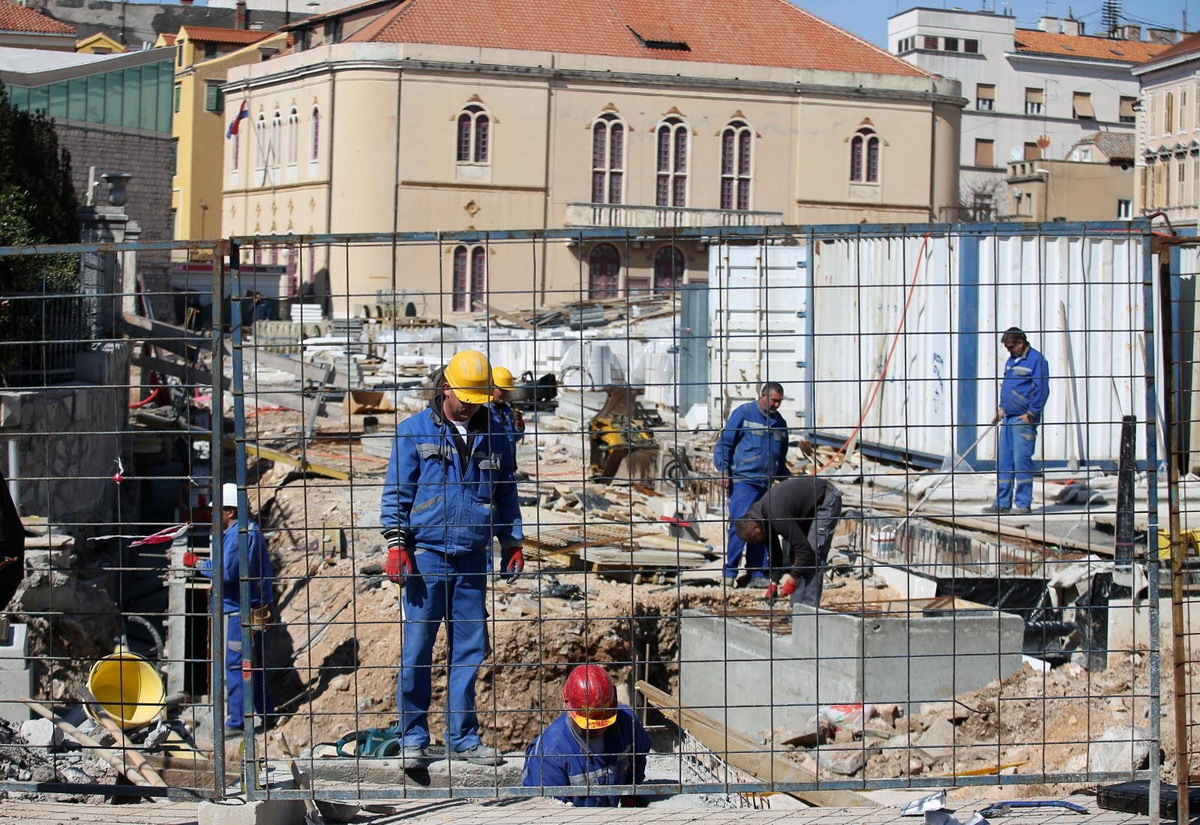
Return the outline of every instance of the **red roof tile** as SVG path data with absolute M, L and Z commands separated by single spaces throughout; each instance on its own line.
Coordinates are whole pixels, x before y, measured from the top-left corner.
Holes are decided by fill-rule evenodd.
M 1078 36 L 1034 30 L 1018 29 L 1016 33 L 1016 47 L 1018 52 L 1138 64 L 1155 57 L 1165 50 L 1168 46 L 1142 41 L 1132 41 L 1090 36 Z
M 255 43 L 268 37 L 276 32 L 266 30 L 250 30 L 186 25 L 181 27 L 180 31 L 185 32 L 188 40 L 224 44 L 234 44 L 243 45 Z
M 53 34 L 76 35 L 76 28 L 35 10 L 19 5 L 11 0 L 0 0 L 0 31 L 45 34 Z
M 777 67 L 923 77 L 930 74 L 784 0 L 406 0 L 347 39 L 351 41 L 404 42 L 488 48 Z

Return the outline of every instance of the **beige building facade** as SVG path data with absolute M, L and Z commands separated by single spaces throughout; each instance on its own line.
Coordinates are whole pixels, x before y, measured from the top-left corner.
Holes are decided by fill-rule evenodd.
M 707 242 L 671 238 L 675 228 L 936 220 L 957 202 L 959 119 L 963 102 L 956 82 L 935 78 L 806 15 L 805 25 L 824 27 L 851 41 L 871 71 L 721 63 L 693 53 L 674 60 L 687 33 L 675 31 L 646 57 L 381 41 L 384 2 L 294 25 L 295 51 L 263 63 L 231 69 L 225 90 L 228 112 L 248 105 L 240 140 L 226 141 L 223 226 L 230 235 L 297 236 L 331 233 L 480 233 L 479 237 L 393 248 L 389 243 L 331 248 L 275 236 L 251 251 L 261 263 L 287 263 L 297 292 L 351 296 L 332 307 L 336 314 L 350 314 L 386 293 L 420 294 L 425 313 L 493 307 L 508 308 L 658 291 L 708 277 Z M 487 232 L 528 229 L 579 230 L 578 239 L 534 244 L 488 239 Z M 621 242 L 589 240 L 595 228 L 629 228 Z M 597 50 L 620 51 L 599 37 Z
M 1030 159 L 1008 162 L 1007 199 L 1001 206 L 1000 220 L 1037 223 L 1062 220 L 1074 222 L 1128 220 L 1133 217 L 1135 180 L 1134 165 L 1134 136 L 1128 133 L 1098 132 L 1087 136 L 1074 145 L 1063 159 Z
M 1141 102 L 1137 126 L 1138 181 L 1135 207 L 1138 215 L 1163 211 L 1173 226 L 1196 226 L 1200 221 L 1200 35 L 1193 34 L 1155 58 L 1133 69 L 1142 84 Z

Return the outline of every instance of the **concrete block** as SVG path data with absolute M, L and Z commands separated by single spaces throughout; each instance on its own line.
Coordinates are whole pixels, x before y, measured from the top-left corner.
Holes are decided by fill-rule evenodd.
M 32 696 L 33 681 L 31 672 L 27 670 L 0 670 L 0 718 L 17 727 L 31 718 L 31 711 L 23 704 L 17 700 L 17 696 Z
M 1108 729 L 1096 741 L 1089 743 L 1088 752 L 1090 771 L 1096 773 L 1107 773 L 1128 774 L 1143 768 L 1148 761 L 1152 744 L 1149 728 L 1121 726 Z
M 466 762 L 441 759 L 427 761 L 421 768 L 405 771 L 397 760 L 337 758 L 325 759 L 299 759 L 298 763 L 304 772 L 311 776 L 315 787 L 373 784 L 396 787 L 408 784 L 423 787 L 464 789 L 520 786 L 524 769 L 524 757 L 507 756 L 504 764 L 497 766 L 481 766 Z
M 956 737 L 954 725 L 948 719 L 942 718 L 934 722 L 916 741 L 916 745 L 934 760 L 949 757 L 953 754 Z
M 221 802 L 199 802 L 197 816 L 199 825 L 305 825 L 305 809 L 303 801 L 271 799 L 248 802 L 237 801 Z
M 64 734 L 50 719 L 38 718 L 22 722 L 19 729 L 20 736 L 31 747 L 43 751 L 61 746 L 64 740 Z
M 21 395 L 17 393 L 1 393 L 0 398 L 0 428 L 18 428 L 21 423 Z
M 0 644 L 0 671 L 27 670 L 28 666 L 28 625 L 21 623 L 11 623 Z

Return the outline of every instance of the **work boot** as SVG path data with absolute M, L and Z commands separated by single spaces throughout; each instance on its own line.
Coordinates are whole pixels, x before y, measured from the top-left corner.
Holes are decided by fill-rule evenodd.
M 982 512 L 989 515 L 996 514 L 1005 514 L 1009 513 L 1011 508 L 1007 507 L 1002 507 L 995 505 L 990 505 L 983 508 Z
M 737 581 L 736 577 L 729 576 L 725 576 L 723 579 L 724 587 L 731 589 L 735 589 L 737 586 Z
M 480 743 L 472 747 L 459 751 L 453 751 L 452 759 L 464 760 L 473 764 L 488 766 L 496 766 L 504 763 L 504 759 L 498 750 Z
M 419 767 L 426 756 L 426 750 L 425 746 L 417 745 L 405 745 L 401 747 L 397 757 L 401 764 L 402 769 L 407 770 L 411 770 Z
M 1019 506 L 1015 508 L 1014 512 L 1018 514 L 1032 514 L 1032 508 L 1028 506 Z

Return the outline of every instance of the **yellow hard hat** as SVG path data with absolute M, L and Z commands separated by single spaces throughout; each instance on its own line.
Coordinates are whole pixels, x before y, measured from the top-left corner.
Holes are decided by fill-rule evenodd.
M 514 389 L 513 377 L 512 373 L 509 369 L 502 367 L 493 367 L 492 372 L 493 386 L 501 390 L 510 391 Z
M 444 379 L 460 401 L 472 404 L 484 404 L 491 400 L 491 371 L 487 357 L 481 352 L 473 350 L 464 350 L 455 354 L 445 368 Z

